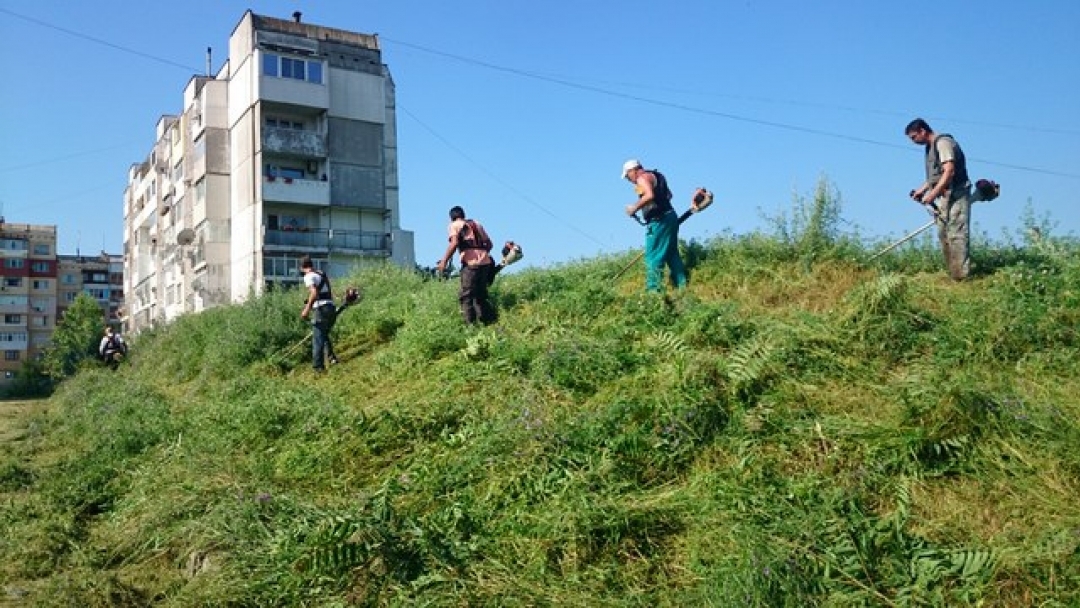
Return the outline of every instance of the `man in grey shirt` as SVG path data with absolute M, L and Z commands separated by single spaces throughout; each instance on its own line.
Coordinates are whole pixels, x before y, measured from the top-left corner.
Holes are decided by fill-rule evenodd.
M 926 181 L 919 187 L 911 191 L 910 196 L 916 201 L 928 206 L 933 212 L 938 230 L 938 234 L 950 276 L 957 281 L 967 278 L 970 271 L 970 258 L 969 253 L 970 231 L 971 187 L 963 151 L 950 134 L 936 134 L 925 120 L 917 118 L 907 125 L 905 133 L 911 141 L 925 148 Z

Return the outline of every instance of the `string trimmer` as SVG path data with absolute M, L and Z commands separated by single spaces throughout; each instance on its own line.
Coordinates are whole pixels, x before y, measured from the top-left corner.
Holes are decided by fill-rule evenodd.
M 348 287 L 345 291 L 345 295 L 341 304 L 337 309 L 336 314 L 338 317 L 343 312 L 358 302 L 361 298 L 361 293 L 359 289 L 355 287 Z M 295 344 L 279 354 L 282 359 L 289 357 L 293 354 L 312 337 L 313 331 L 309 330 L 305 337 Z
M 938 218 L 938 209 L 932 202 L 927 204 L 928 209 L 934 218 L 922 226 L 868 258 L 867 263 L 905 243 L 928 229 L 936 223 Z M 975 189 L 972 196 L 972 202 L 988 202 L 997 198 L 1000 193 L 1000 185 L 991 180 L 981 179 L 976 182 Z
M 704 210 L 712 204 L 714 199 L 714 195 L 704 187 L 700 187 L 695 190 L 690 208 L 689 208 L 679 216 L 678 221 L 680 225 L 693 215 Z M 643 250 L 632 260 L 612 277 L 612 280 L 617 279 L 633 266 L 643 257 L 645 252 Z M 639 224 L 646 225 L 647 223 L 642 220 L 635 214 L 633 217 Z
M 523 251 L 521 246 L 512 241 L 507 241 L 501 251 L 502 258 L 496 266 L 491 276 L 492 282 L 495 276 L 505 268 L 510 265 L 520 260 L 523 256 Z

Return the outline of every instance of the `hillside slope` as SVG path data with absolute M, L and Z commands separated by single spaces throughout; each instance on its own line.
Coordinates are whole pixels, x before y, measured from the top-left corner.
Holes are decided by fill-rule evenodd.
M 929 241 L 867 268 L 860 246 L 754 235 L 687 245 L 693 287 L 669 297 L 643 294 L 639 269 L 613 281 L 631 254 L 500 276 L 494 289 L 502 318 L 488 329 L 463 328 L 456 306 L 456 282 L 425 281 L 415 274 L 384 267 L 335 282 L 362 286 L 366 298 L 342 316 L 334 333 L 342 364 L 317 377 L 308 368 L 297 292 L 273 293 L 246 304 L 189 317 L 137 339 L 129 364 L 117 373 L 90 370 L 66 382 L 18 442 L 5 445 L 0 463 L 0 582 L 5 600 L 22 605 L 139 606 L 249 605 L 614 606 L 1037 606 L 1080 605 L 1080 247 L 1067 243 L 979 249 L 980 276 L 960 285 L 946 280 Z

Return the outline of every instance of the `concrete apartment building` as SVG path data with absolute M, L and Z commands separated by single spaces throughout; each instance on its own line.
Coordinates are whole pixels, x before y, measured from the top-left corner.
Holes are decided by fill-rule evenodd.
M 159 119 L 155 143 L 146 160 L 130 167 L 124 203 L 124 272 L 128 309 L 124 328 L 131 333 L 170 320 L 179 315 L 245 299 L 275 285 L 299 283 L 298 259 L 305 253 L 332 276 L 342 276 L 356 266 L 389 261 L 409 267 L 415 266 L 412 232 L 400 228 L 398 189 L 395 87 L 375 36 L 303 23 L 298 12 L 288 21 L 247 12 L 230 35 L 228 60 L 215 76 L 195 76 L 184 89 L 183 112 Z
M 57 313 L 57 281 L 56 226 L 6 223 L 0 218 L 0 257 L 2 264 L 0 271 L 0 341 L 0 381 L 10 380 L 22 367 L 24 361 L 38 356 L 49 343 L 55 326 Z
M 102 309 L 104 321 L 120 330 L 124 303 L 123 280 L 123 256 L 102 252 L 97 256 L 69 255 L 58 255 L 57 292 L 57 319 L 61 318 L 80 293 L 86 293 L 96 301 Z

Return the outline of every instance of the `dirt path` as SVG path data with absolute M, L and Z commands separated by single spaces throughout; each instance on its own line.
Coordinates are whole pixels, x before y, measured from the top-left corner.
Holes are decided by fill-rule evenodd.
M 24 400 L 0 401 L 0 445 L 16 442 L 24 437 L 31 419 L 37 414 L 44 412 L 46 408 L 47 400 L 42 399 Z

